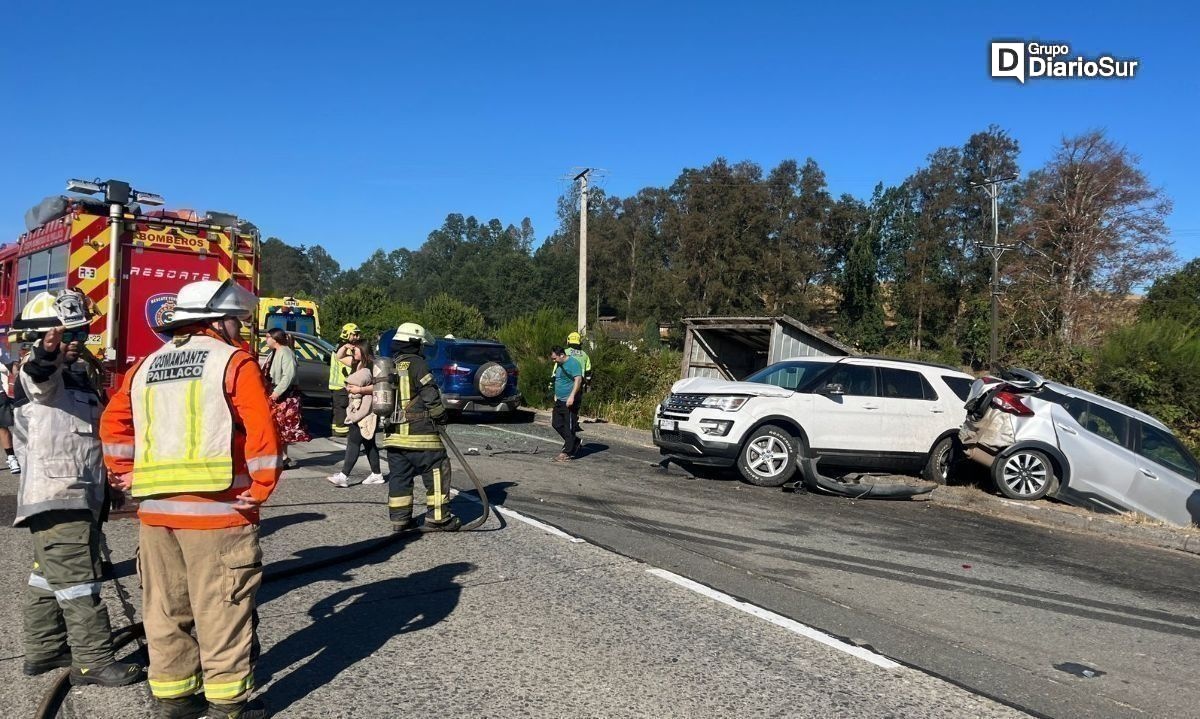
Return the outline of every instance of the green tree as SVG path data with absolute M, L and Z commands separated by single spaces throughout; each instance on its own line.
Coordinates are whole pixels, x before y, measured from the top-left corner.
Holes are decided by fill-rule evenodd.
M 731 166 L 723 157 L 700 169 L 686 169 L 669 189 L 675 205 L 665 224 L 667 233 L 676 237 L 677 249 L 671 265 L 686 293 L 681 298 L 682 310 L 689 314 L 704 315 L 763 311 L 763 301 L 758 284 L 759 262 L 767 245 L 768 223 L 766 210 L 767 196 L 760 166 L 746 161 Z
M 1200 259 L 1193 259 L 1174 273 L 1161 277 L 1150 287 L 1139 307 L 1138 316 L 1144 320 L 1163 318 L 1171 318 L 1189 326 L 1200 327 Z
M 317 288 L 311 265 L 304 248 L 292 246 L 275 237 L 269 237 L 260 244 L 260 265 L 261 269 L 259 281 L 260 293 L 265 296 L 313 296 Z
M 871 211 L 852 197 L 844 196 L 839 200 L 840 236 L 849 237 L 849 245 L 839 284 L 841 299 L 839 322 L 841 333 L 853 344 L 868 352 L 878 351 L 886 342 L 884 331 L 884 312 L 879 283 L 879 250 L 880 240 L 878 210 L 877 206 L 883 191 L 882 185 L 877 185 Z
M 419 319 L 425 327 L 436 336 L 444 336 L 450 334 L 460 338 L 481 338 L 485 336 L 485 319 L 479 309 L 458 300 L 445 293 L 439 293 L 426 301 L 419 312 Z
M 1200 375 L 1194 371 L 1200 360 L 1200 328 L 1186 324 L 1173 317 L 1163 317 L 1146 320 L 1115 331 L 1108 337 L 1100 351 L 1096 370 L 1095 387 L 1099 393 L 1153 415 L 1175 430 L 1193 450 L 1200 448 Z
M 762 298 L 763 308 L 768 314 L 789 314 L 806 320 L 813 300 L 810 293 L 827 265 L 827 226 L 833 202 L 827 190 L 824 173 L 813 159 L 809 158 L 802 167 L 793 160 L 786 160 L 772 170 L 765 182 L 765 206 L 763 210 L 767 224 L 765 242 L 760 249 L 758 292 Z
M 354 323 L 358 325 L 364 337 L 373 343 L 383 331 L 397 327 L 403 322 L 416 320 L 419 314 L 412 306 L 391 296 L 384 288 L 365 284 L 361 284 L 344 291 L 332 294 L 324 298 L 321 307 L 323 316 L 322 329 L 326 339 L 335 343 L 342 326 L 347 323 Z

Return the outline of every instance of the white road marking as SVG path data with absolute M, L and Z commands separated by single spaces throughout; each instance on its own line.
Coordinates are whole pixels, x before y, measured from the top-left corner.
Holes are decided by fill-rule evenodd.
M 797 634 L 811 639 L 885 669 L 896 669 L 903 666 L 888 658 L 869 650 L 846 643 L 814 628 L 752 604 L 738 600 L 729 595 L 663 569 L 651 568 L 647 572 L 702 595 L 710 598 Z
M 758 606 L 738 600 L 729 595 L 663 569 L 652 567 L 647 572 L 685 588 L 797 634 L 826 645 L 884 669 L 898 669 L 902 665 L 878 653 L 847 643 L 819 630 Z M 587 543 L 585 539 L 575 537 L 555 527 L 499 505 L 493 505 L 494 510 L 506 516 L 538 528 L 554 536 L 566 539 L 573 543 Z M 480 499 L 452 488 L 451 494 L 478 503 Z M 524 433 L 498 428 L 493 428 L 513 434 L 540 439 L 545 439 Z
M 500 505 L 492 505 L 493 510 L 510 518 L 530 525 L 540 529 L 551 535 L 565 539 L 572 543 L 586 543 L 586 540 L 569 534 L 557 528 Z M 452 488 L 451 492 L 452 496 L 461 496 L 465 499 L 477 503 L 481 502 L 479 498 Z

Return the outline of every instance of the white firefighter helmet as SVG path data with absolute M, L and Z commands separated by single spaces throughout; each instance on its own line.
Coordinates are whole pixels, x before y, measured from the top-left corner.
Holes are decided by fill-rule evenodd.
M 405 344 L 412 342 L 419 342 L 425 345 L 430 345 L 434 344 L 435 340 L 432 335 L 421 325 L 411 322 L 407 322 L 400 325 L 397 329 L 393 338 L 393 343 Z
M 31 298 L 23 307 L 19 318 L 14 321 L 13 326 L 20 329 L 45 330 L 61 325 L 68 330 L 87 326 L 91 321 L 91 311 L 89 303 L 85 296 L 77 290 L 67 289 L 56 293 L 43 291 Z
M 159 331 L 167 330 L 202 321 L 233 317 L 243 320 L 247 320 L 252 317 L 258 306 L 258 299 L 250 292 L 229 279 L 223 282 L 207 280 L 195 282 L 184 285 L 177 294 L 174 309 L 164 320 L 152 329 Z

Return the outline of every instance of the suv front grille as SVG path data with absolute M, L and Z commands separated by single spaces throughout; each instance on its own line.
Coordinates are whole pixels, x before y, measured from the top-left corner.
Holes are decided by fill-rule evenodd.
M 684 440 L 683 434 L 679 431 L 675 430 L 659 430 L 658 433 L 660 441 L 679 443 L 683 442 Z
M 703 401 L 707 396 L 703 394 L 686 394 L 672 393 L 668 397 L 664 404 L 664 409 L 670 412 L 688 414 L 694 409 L 700 406 Z

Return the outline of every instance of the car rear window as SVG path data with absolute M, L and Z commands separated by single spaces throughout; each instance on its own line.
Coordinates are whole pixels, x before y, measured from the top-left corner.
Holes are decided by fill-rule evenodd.
M 966 378 L 950 376 L 941 376 L 941 378 L 956 396 L 965 402 L 969 396 L 973 380 Z
M 450 347 L 449 357 L 453 361 L 468 364 L 476 364 L 480 365 L 489 362 L 494 362 L 502 364 L 511 364 L 511 358 L 506 348 L 502 345 L 482 344 L 455 344 Z

